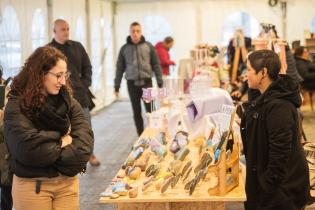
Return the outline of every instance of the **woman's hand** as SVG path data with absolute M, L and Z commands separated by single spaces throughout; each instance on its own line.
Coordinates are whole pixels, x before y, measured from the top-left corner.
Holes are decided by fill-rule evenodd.
M 62 148 L 72 143 L 72 136 L 71 138 L 70 134 L 68 134 L 66 135 L 61 138 L 61 148 Z

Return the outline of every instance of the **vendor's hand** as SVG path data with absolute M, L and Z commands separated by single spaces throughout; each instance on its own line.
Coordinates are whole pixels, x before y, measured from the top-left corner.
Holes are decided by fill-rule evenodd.
M 71 135 L 68 134 L 66 135 L 61 138 L 61 148 L 63 148 L 68 145 L 72 143 L 72 139 Z
M 233 97 L 240 98 L 242 94 L 241 93 L 241 92 L 237 90 L 231 93 L 232 98 Z

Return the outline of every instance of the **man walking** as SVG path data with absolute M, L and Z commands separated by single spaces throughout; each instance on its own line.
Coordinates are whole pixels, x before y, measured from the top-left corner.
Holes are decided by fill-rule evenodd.
M 127 43 L 121 47 L 118 58 L 117 63 L 116 75 L 115 80 L 115 94 L 118 98 L 120 86 L 123 74 L 125 73 L 125 77 L 127 82 L 128 91 L 132 106 L 134 117 L 134 119 L 137 130 L 138 135 L 141 135 L 144 129 L 143 120 L 141 110 L 141 106 L 142 88 L 152 87 L 152 81 L 153 71 L 156 77 L 158 86 L 162 87 L 163 82 L 161 69 L 158 57 L 154 48 L 151 43 L 147 42 L 142 35 L 142 31 L 141 26 L 138 22 L 133 22 L 130 26 L 130 36 L 127 37 Z M 144 103 L 147 112 L 151 112 L 150 103 Z

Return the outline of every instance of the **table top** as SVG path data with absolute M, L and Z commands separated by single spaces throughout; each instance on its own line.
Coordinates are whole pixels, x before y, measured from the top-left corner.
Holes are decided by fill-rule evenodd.
M 243 178 L 241 174 L 239 180 L 239 185 L 225 195 L 223 196 L 211 196 L 207 193 L 210 186 L 209 178 L 207 178 L 203 181 L 200 181 L 195 190 L 193 194 L 190 196 L 188 191 L 184 190 L 184 186 L 186 182 L 194 177 L 194 173 L 191 173 L 189 177 L 187 178 L 185 183 L 180 179 L 177 184 L 174 188 L 169 187 L 167 191 L 162 194 L 157 189 L 156 191 L 154 182 L 145 192 L 142 192 L 143 181 L 146 178 L 143 172 L 140 177 L 135 183 L 139 187 L 138 194 L 137 198 L 129 198 L 129 196 L 121 196 L 115 199 L 111 199 L 107 197 L 100 197 L 99 202 L 102 203 L 125 203 L 148 202 L 198 202 L 229 201 L 245 201 L 246 197 Z M 193 166 L 196 166 L 199 158 L 198 149 L 191 141 L 188 146 L 190 152 L 183 162 L 187 162 L 189 159 L 193 161 Z M 160 163 L 162 169 L 166 169 L 170 161 L 174 159 L 172 153 L 168 152 L 167 157 L 166 155 L 165 160 Z M 158 131 L 151 129 L 147 129 L 143 133 L 140 138 L 147 137 L 151 137 L 156 135 Z M 149 163 L 157 162 L 157 158 L 155 155 L 151 155 Z

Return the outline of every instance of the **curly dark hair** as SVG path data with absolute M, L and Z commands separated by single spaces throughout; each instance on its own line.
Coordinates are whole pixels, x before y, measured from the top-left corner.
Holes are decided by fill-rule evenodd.
M 12 83 L 11 88 L 12 95 L 16 95 L 19 96 L 21 101 L 20 106 L 21 110 L 25 115 L 31 119 L 36 118 L 36 114 L 38 110 L 41 110 L 45 101 L 46 95 L 44 89 L 44 77 L 57 63 L 60 60 L 67 62 L 67 59 L 65 55 L 57 49 L 50 46 L 43 46 L 45 47 L 40 47 L 35 50 L 26 61 L 22 67 L 18 75 L 14 78 Z M 72 93 L 70 85 L 68 79 L 66 82 L 66 89 L 70 94 Z

